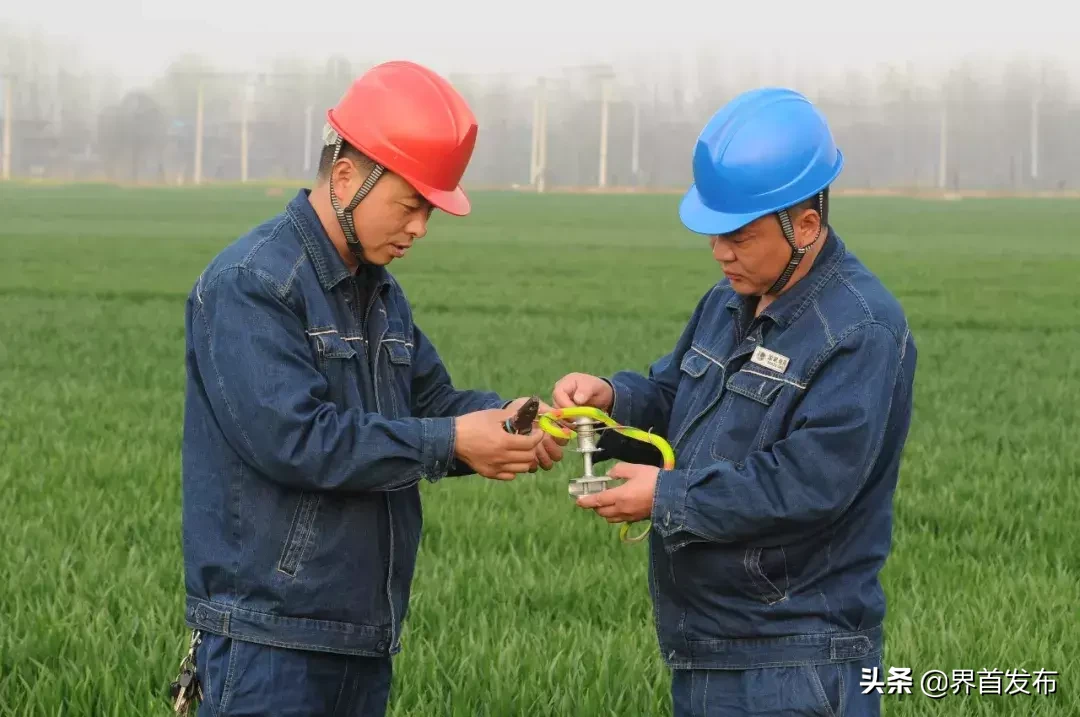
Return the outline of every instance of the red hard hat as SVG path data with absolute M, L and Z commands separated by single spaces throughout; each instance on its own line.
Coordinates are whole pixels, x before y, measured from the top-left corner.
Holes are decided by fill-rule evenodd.
M 328 122 L 345 141 L 388 170 L 399 175 L 436 207 L 450 214 L 462 216 L 470 212 L 470 202 L 459 183 L 471 158 L 478 129 L 476 119 L 462 96 L 443 78 L 429 69 L 409 61 L 393 61 L 378 65 L 354 81 L 336 106 L 328 111 Z

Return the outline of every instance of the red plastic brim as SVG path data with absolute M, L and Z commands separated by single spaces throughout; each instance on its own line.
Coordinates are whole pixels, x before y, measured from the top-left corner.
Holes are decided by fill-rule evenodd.
M 467 216 L 471 210 L 471 203 L 461 186 L 451 191 L 442 190 L 414 181 L 410 181 L 411 185 L 434 206 L 442 211 L 455 216 Z

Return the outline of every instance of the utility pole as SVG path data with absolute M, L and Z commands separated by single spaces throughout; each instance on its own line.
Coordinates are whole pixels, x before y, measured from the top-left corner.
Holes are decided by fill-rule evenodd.
M 613 99 L 615 71 L 609 64 L 596 64 L 567 68 L 564 71 L 565 80 L 570 80 L 575 76 L 583 78 L 590 88 L 596 87 L 595 83 L 599 83 L 600 95 L 600 114 L 599 159 L 597 186 L 602 188 L 607 185 L 609 118 L 610 105 Z
M 1031 162 L 1030 173 L 1033 180 L 1038 180 L 1038 159 L 1039 147 L 1038 140 L 1040 95 L 1036 94 L 1032 99 L 1031 110 L 1030 143 Z
M 0 76 L 3 81 L 4 95 L 3 113 L 4 111 L 3 132 L 2 163 L 2 179 L 8 182 L 11 178 L 12 132 L 14 107 L 13 78 L 11 74 Z
M 241 127 L 241 183 L 247 183 L 249 176 L 249 121 L 254 92 L 254 86 L 250 79 L 245 87 L 245 94 L 242 108 Z
M 535 187 L 538 193 L 543 193 L 545 186 L 545 182 L 547 151 L 546 147 L 547 131 L 547 108 L 546 81 L 544 77 L 538 77 L 534 99 L 531 154 L 530 163 L 530 184 Z
M 947 181 L 947 135 L 948 131 L 947 108 L 945 99 L 943 98 L 940 117 L 939 138 L 939 155 L 938 178 L 938 185 L 940 189 L 945 189 Z
M 537 189 L 539 193 L 543 193 L 545 190 L 548 165 L 547 160 L 547 148 L 548 130 L 547 126 L 548 108 L 545 89 L 541 96 L 540 132 L 539 141 L 538 163 L 537 168 L 538 172 Z
M 535 186 L 538 174 L 538 170 L 540 123 L 540 111 L 541 101 L 540 94 L 543 83 L 543 79 L 538 76 L 534 93 L 530 154 L 529 185 Z
M 313 105 L 309 102 L 305 109 L 305 125 L 303 141 L 303 164 L 305 177 L 309 176 L 311 172 L 311 157 L 313 122 Z
M 602 77 L 601 82 L 601 115 L 599 161 L 598 180 L 598 186 L 602 188 L 607 185 L 608 128 L 609 124 L 609 106 L 611 99 L 611 77 Z
M 243 94 L 240 118 L 240 176 L 242 183 L 250 180 L 250 166 L 251 124 L 253 117 L 259 84 L 266 85 L 267 75 L 224 71 L 193 72 L 190 76 L 197 80 L 196 91 L 194 161 L 193 181 L 196 186 L 202 184 L 204 163 L 205 111 L 206 83 L 213 81 L 227 81 L 234 94 Z M 305 107 L 304 167 L 309 171 L 311 166 L 311 131 L 314 97 L 309 94 Z M 301 79 L 310 86 L 314 85 L 310 73 L 274 73 L 273 78 L 292 78 Z
M 196 115 L 195 132 L 195 151 L 193 181 L 195 185 L 201 184 L 202 178 L 203 142 L 204 88 L 204 80 L 200 77 L 197 87 Z
M 1030 147 L 1031 161 L 1030 172 L 1032 180 L 1038 181 L 1039 137 L 1039 114 L 1043 91 L 1043 87 L 1045 79 L 1045 65 L 1044 65 L 1039 76 L 1038 83 L 1034 89 L 1031 107 L 1030 136 Z

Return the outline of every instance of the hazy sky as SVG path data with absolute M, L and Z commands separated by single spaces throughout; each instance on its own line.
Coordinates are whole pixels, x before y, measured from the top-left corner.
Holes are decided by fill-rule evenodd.
M 316 60 L 338 51 L 359 62 L 406 58 L 428 63 L 441 71 L 532 72 L 567 64 L 692 51 L 706 44 L 736 58 L 740 52 L 772 56 L 778 63 L 846 66 L 908 61 L 937 65 L 974 52 L 988 58 L 1015 52 L 1043 52 L 1069 64 L 1072 74 L 1080 75 L 1080 40 L 1062 17 L 1063 0 L 1033 0 L 1001 6 L 1008 10 L 998 15 L 986 11 L 986 3 L 951 0 L 906 0 L 877 6 L 891 15 L 886 25 L 870 22 L 871 3 L 858 0 L 821 0 L 738 2 L 688 0 L 601 2 L 594 0 L 541 0 L 533 4 L 513 3 L 529 21 L 507 21 L 509 3 L 486 0 L 401 0 L 397 2 L 283 2 L 279 0 L 93 0 L 59 0 L 66 4 L 5 0 L 0 8 L 0 21 L 40 31 L 53 43 L 76 45 L 90 66 L 105 66 L 133 79 L 153 78 L 178 54 L 196 51 L 229 68 L 249 68 L 275 55 L 290 54 Z M 927 52 L 913 49 L 919 41 L 933 44 Z

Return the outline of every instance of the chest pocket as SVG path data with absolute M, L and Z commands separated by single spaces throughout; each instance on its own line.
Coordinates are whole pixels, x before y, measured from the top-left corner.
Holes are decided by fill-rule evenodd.
M 683 357 L 680 367 L 682 373 L 692 378 L 698 378 L 702 377 L 709 367 L 712 362 L 709 358 L 694 348 L 691 348 Z
M 685 428 L 717 393 L 724 373 L 723 366 L 696 347 L 692 347 L 683 356 L 680 363 L 680 382 L 672 408 L 671 421 L 671 435 L 679 436 Z
M 728 461 L 740 466 L 750 453 L 763 447 L 770 433 L 769 426 L 778 419 L 773 415 L 778 397 L 782 391 L 794 389 L 785 382 L 746 368 L 732 374 L 726 384 L 726 393 L 716 419 L 718 427 L 711 446 L 711 454 L 714 459 Z
M 379 375 L 377 389 L 379 393 L 382 410 L 391 412 L 391 418 L 403 417 L 411 414 L 411 394 L 413 354 L 413 343 L 402 333 L 388 331 L 381 340 L 379 351 Z
M 314 329 L 307 332 L 314 351 L 317 365 L 327 382 L 327 394 L 325 398 L 343 408 L 347 408 L 360 404 L 359 381 L 359 355 L 362 350 L 362 339 L 358 337 L 352 340 L 343 336 L 334 329 Z

